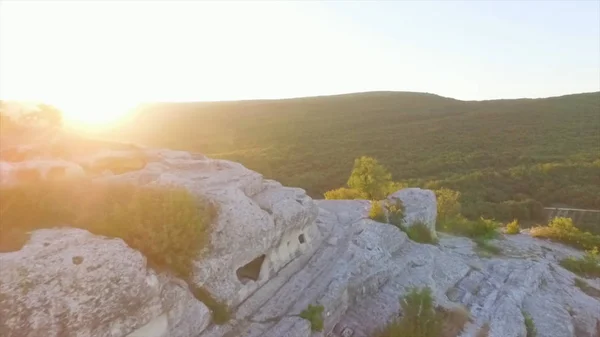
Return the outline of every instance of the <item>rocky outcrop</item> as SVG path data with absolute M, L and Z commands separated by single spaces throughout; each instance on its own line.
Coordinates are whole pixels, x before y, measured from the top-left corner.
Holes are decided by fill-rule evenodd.
M 230 307 L 233 318 L 223 326 L 212 323 L 210 312 L 204 304 L 193 297 L 185 282 L 148 267 L 146 259 L 119 239 L 99 237 L 82 230 L 65 228 L 33 231 L 30 241 L 19 251 L 0 254 L 0 336 L 69 336 L 282 337 L 367 336 L 400 314 L 399 298 L 411 287 L 430 286 L 438 304 L 444 307 L 465 306 L 473 318 L 461 336 L 474 336 L 478 327 L 488 323 L 491 337 L 525 337 L 524 311 L 533 318 L 540 336 L 596 337 L 600 318 L 600 300 L 574 286 L 575 275 L 558 265 L 560 258 L 581 254 L 573 249 L 532 238 L 525 234 L 507 237 L 494 243 L 502 248 L 502 256 L 480 257 L 472 240 L 440 234 L 438 246 L 415 243 L 396 227 L 368 220 L 369 201 L 311 200 L 302 189 L 285 187 L 235 163 L 177 151 L 142 149 L 146 163 L 140 168 L 130 166 L 98 175 L 73 158 L 63 159 L 81 166 L 85 174 L 98 181 L 156 186 L 176 185 L 218 204 L 219 214 L 211 234 L 211 246 L 194 262 L 193 285 L 204 288 Z M 406 227 L 420 221 L 433 229 L 435 222 L 435 197 L 430 190 L 408 189 L 392 194 L 405 205 Z M 311 332 L 310 323 L 298 316 L 310 304 L 323 306 L 324 332 Z M 586 280 L 591 287 L 600 288 L 600 280 Z
M 145 257 L 140 253 L 128 247 L 122 240 L 97 236 L 81 229 L 63 228 L 34 231 L 30 240 L 20 251 L 0 254 L 1 277 L 0 290 L 1 299 L 0 310 L 0 335 L 8 337 L 27 336 L 45 337 L 50 336 L 134 336 L 155 337 L 176 336 L 181 337 L 192 336 L 195 331 L 201 331 L 210 323 L 209 309 L 191 295 L 185 282 L 163 274 L 159 274 L 148 268 Z
M 388 199 L 393 202 L 397 200 L 401 201 L 405 208 L 403 225 L 408 228 L 417 223 L 423 224 L 429 228 L 434 238 L 437 236 L 435 227 L 437 215 L 437 206 L 436 197 L 433 191 L 416 188 L 407 188 L 398 191 L 390 195 Z

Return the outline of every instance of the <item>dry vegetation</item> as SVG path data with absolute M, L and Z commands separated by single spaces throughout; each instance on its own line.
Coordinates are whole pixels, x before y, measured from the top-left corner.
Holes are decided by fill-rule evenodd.
M 424 288 L 420 289 L 414 289 L 407 293 L 401 301 L 402 311 L 402 316 L 389 324 L 383 329 L 372 337 L 456 337 L 460 335 L 463 330 L 465 325 L 470 319 L 470 314 L 465 308 L 460 308 L 444 309 L 440 307 L 436 307 L 429 288 Z
M 151 266 L 159 270 L 171 272 L 189 282 L 192 293 L 209 307 L 213 313 L 213 322 L 220 324 L 229 320 L 229 313 L 226 306 L 214 299 L 210 293 L 203 289 L 194 286 L 190 280 L 193 260 L 199 258 L 201 250 L 209 245 L 210 227 L 216 216 L 217 210 L 210 202 L 191 195 L 185 189 L 169 188 L 151 188 L 120 184 L 104 184 L 81 181 L 39 182 L 31 184 L 21 184 L 11 187 L 0 187 L 0 252 L 19 250 L 28 239 L 28 232 L 36 229 L 69 226 L 85 229 L 95 234 L 123 239 L 129 246 L 143 253 Z

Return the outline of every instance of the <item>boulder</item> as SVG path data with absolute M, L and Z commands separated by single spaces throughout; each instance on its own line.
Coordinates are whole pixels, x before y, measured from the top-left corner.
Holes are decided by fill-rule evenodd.
M 262 175 L 248 169 L 240 164 L 224 160 L 209 159 L 204 156 L 166 150 L 147 150 L 148 157 L 154 159 L 140 170 L 98 178 L 115 183 L 120 182 L 185 188 L 193 194 L 208 199 L 218 207 L 218 216 L 212 227 L 210 246 L 194 264 L 193 283 L 209 291 L 214 297 L 230 306 L 239 304 L 266 282 L 284 266 L 315 244 L 319 244 L 321 235 L 314 221 L 318 213 L 318 207 L 303 189 L 284 187 L 276 181 L 263 179 Z
M 0 254 L 0 318 L 0 335 L 5 337 L 90 336 L 126 336 L 165 337 L 169 336 L 186 337 L 206 327 L 210 320 L 210 312 L 203 303 L 195 299 L 184 282 L 164 274 L 160 274 L 148 268 L 145 256 L 129 247 L 121 240 L 95 236 L 84 230 L 69 228 L 37 230 L 33 232 L 29 242 L 19 251 Z
M 388 199 L 393 202 L 400 200 L 403 204 L 405 208 L 404 215 L 404 227 L 410 227 L 417 223 L 423 223 L 429 228 L 433 235 L 433 237 L 436 237 L 436 233 L 437 203 L 435 193 L 430 190 L 426 190 L 418 188 L 407 188 L 398 191 L 390 195 Z

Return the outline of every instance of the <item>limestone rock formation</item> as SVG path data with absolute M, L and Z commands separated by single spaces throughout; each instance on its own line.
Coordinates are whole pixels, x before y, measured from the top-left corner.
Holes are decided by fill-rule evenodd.
M 301 189 L 286 187 L 236 163 L 178 151 L 137 149 L 120 151 L 125 160 L 111 160 L 111 169 L 100 174 L 79 157 L 58 158 L 80 167 L 86 176 L 98 181 L 156 186 L 176 185 L 209 199 L 218 205 L 218 217 L 212 228 L 210 248 L 194 262 L 192 284 L 205 288 L 231 308 L 232 319 L 222 326 L 214 324 L 207 306 L 195 299 L 184 281 L 149 267 L 144 257 L 119 239 L 100 237 L 78 229 L 60 228 L 35 231 L 26 245 L 19 251 L 0 254 L 0 335 L 4 336 L 219 337 L 313 337 L 336 336 L 366 337 L 401 313 L 399 299 L 411 287 L 430 286 L 438 304 L 444 307 L 465 306 L 473 316 L 461 337 L 475 336 L 478 327 L 490 323 L 489 337 L 525 337 L 524 311 L 533 318 L 540 337 L 597 337 L 600 321 L 600 300 L 574 285 L 575 276 L 557 263 L 563 257 L 581 255 L 577 250 L 529 237 L 526 233 L 497 240 L 503 251 L 501 256 L 480 257 L 470 239 L 441 235 L 439 245 L 416 244 L 396 227 L 368 219 L 369 201 L 313 200 Z M 405 204 L 406 227 L 421 221 L 434 229 L 436 210 L 434 192 L 407 188 L 391 195 Z M 324 330 L 312 333 L 310 323 L 298 316 L 310 304 L 323 306 Z M 20 183 L 11 168 L 26 164 L 13 162 L 8 170 L 13 183 Z M 600 280 L 590 280 L 590 287 L 600 288 Z M 27 160 L 51 160 L 42 155 Z M 127 160 L 127 151 L 131 151 L 135 161 Z
M 396 200 L 400 200 L 405 207 L 404 218 L 404 227 L 410 227 L 416 223 L 421 223 L 427 226 L 433 234 L 433 237 L 436 237 L 436 231 L 435 227 L 437 215 L 437 206 L 436 197 L 433 191 L 429 190 L 425 190 L 418 188 L 407 188 L 398 191 L 390 195 L 388 199 L 392 201 Z
M 93 235 L 86 231 L 72 228 L 36 230 L 30 240 L 20 251 L 0 254 L 0 303 L 0 335 L 8 337 L 17 336 L 82 336 L 129 336 L 159 337 L 170 336 L 185 337 L 203 329 L 209 324 L 210 316 L 207 307 L 191 295 L 185 282 L 165 275 L 158 274 L 147 267 L 146 258 L 140 253 L 130 248 L 121 239 L 107 238 Z M 136 334 L 136 330 L 149 332 Z

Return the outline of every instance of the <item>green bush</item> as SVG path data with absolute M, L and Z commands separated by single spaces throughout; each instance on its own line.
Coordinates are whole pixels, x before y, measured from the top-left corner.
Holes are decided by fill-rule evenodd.
M 366 194 L 360 191 L 355 189 L 347 188 L 342 187 L 337 189 L 326 192 L 324 194 L 325 199 L 330 200 L 348 200 L 363 199 L 367 199 Z
M 460 216 L 461 212 L 461 206 L 459 201 L 460 197 L 460 192 L 445 188 L 440 188 L 442 189 L 435 190 L 437 205 L 437 217 L 438 221 L 444 221 L 448 219 L 452 219 Z
M 514 235 L 515 234 L 519 234 L 520 232 L 520 227 L 518 221 L 516 219 L 511 222 L 507 224 L 506 229 L 506 234 Z
M 375 334 L 374 337 L 457 337 L 463 330 L 465 325 L 470 319 L 470 313 L 462 307 L 450 309 L 436 308 L 434 304 L 434 300 L 430 289 L 426 287 L 421 289 L 412 289 L 401 299 L 402 317 L 394 320 L 383 329 Z
M 586 277 L 600 277 L 600 258 L 599 253 L 597 247 L 592 250 L 587 251 L 582 259 L 578 259 L 571 257 L 562 260 L 560 263 L 561 266 L 579 275 Z
M 546 238 L 573 246 L 577 248 L 588 249 L 593 249 L 596 247 L 600 247 L 600 235 L 595 235 L 588 232 L 584 232 L 574 226 L 571 218 L 557 217 L 551 220 L 547 226 L 540 226 L 532 228 L 530 232 L 532 236 L 537 237 Z
M 537 330 L 533 321 L 533 320 L 530 315 L 526 312 L 522 312 L 524 319 L 527 334 L 526 337 L 536 337 L 537 335 Z
M 385 206 L 387 213 L 389 223 L 398 227 L 403 226 L 404 219 L 404 215 L 405 207 L 400 199 L 395 199 L 395 201 L 386 201 Z
M 404 230 L 410 239 L 419 243 L 436 244 L 438 241 L 431 231 L 428 226 L 421 222 L 418 222 L 409 227 Z
M 301 312 L 300 317 L 309 321 L 311 325 L 311 330 L 314 332 L 318 332 L 323 331 L 323 321 L 322 314 L 325 308 L 321 305 L 316 305 L 314 306 L 309 304 L 308 308 Z
M 488 239 L 496 237 L 499 233 L 497 231 L 499 224 L 493 220 L 481 218 L 475 221 L 467 219 L 461 216 L 450 218 L 437 223 L 438 228 L 437 229 L 441 231 L 457 235 L 465 236 L 471 238 L 481 238 Z
M 386 327 L 383 331 L 376 335 L 378 337 L 436 337 L 440 336 L 442 321 L 435 309 L 433 297 L 430 288 L 415 289 L 408 292 L 401 301 L 402 313 L 402 318 L 394 321 Z
M 384 209 L 379 201 L 371 201 L 371 207 L 369 213 L 369 218 L 375 221 L 383 223 L 386 223 L 387 219 L 385 214 Z

